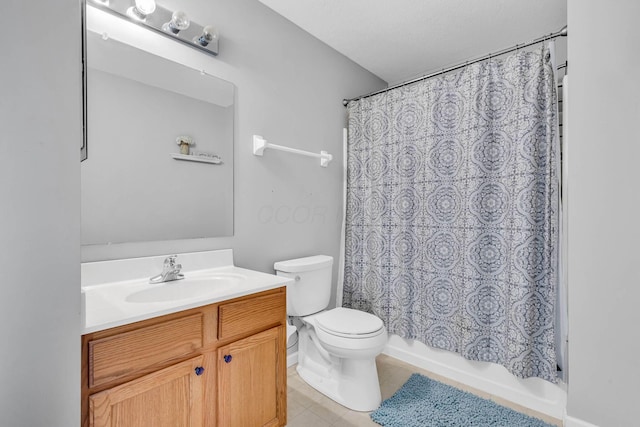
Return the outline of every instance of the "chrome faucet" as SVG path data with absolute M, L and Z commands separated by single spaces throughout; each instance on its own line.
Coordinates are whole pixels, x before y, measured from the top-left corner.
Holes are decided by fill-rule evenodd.
M 184 274 L 180 273 L 182 266 L 176 263 L 177 255 L 173 255 L 168 257 L 164 260 L 162 273 L 152 277 L 149 279 L 149 283 L 153 284 L 172 281 L 184 279 Z

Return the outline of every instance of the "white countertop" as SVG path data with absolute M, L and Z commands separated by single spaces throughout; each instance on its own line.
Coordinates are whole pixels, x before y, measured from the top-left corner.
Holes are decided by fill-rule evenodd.
M 93 276 L 90 284 L 84 284 L 82 288 L 82 314 L 83 322 L 81 333 L 85 334 L 189 309 L 285 286 L 293 280 L 283 277 L 241 268 L 230 265 L 187 271 L 183 271 L 186 279 L 152 285 L 147 281 L 151 275 L 140 278 L 99 283 Z M 194 285 L 200 290 L 207 286 L 206 292 L 199 292 L 194 296 L 190 296 L 189 288 Z M 115 266 L 114 261 L 109 261 L 111 267 Z M 187 294 L 181 294 L 184 288 Z M 158 295 L 164 296 L 160 298 L 154 298 Z M 131 260 L 126 260 L 130 266 Z

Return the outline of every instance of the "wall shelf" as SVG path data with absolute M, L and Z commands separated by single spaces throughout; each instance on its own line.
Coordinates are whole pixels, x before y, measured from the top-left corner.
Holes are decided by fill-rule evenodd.
M 175 153 L 171 153 L 171 156 L 176 160 L 180 160 L 197 162 L 215 164 L 222 164 L 222 160 L 217 156 L 190 155 L 187 155 Z

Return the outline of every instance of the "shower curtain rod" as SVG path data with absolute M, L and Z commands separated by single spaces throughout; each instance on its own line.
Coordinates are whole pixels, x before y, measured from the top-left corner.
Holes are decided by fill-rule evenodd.
M 507 48 L 494 53 L 491 53 L 482 57 L 452 66 L 448 68 L 411 80 L 383 89 L 350 99 L 343 99 L 343 104 L 346 108 L 349 102 L 369 97 L 408 85 L 456 70 L 467 66 L 476 63 L 498 56 L 531 46 L 541 42 L 559 37 L 566 37 L 568 34 L 566 25 L 561 30 L 538 38 L 532 41 Z

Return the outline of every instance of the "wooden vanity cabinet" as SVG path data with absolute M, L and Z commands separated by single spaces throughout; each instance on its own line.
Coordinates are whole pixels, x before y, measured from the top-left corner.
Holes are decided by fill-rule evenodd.
M 82 427 L 173 427 L 286 426 L 286 295 L 283 287 L 272 290 L 84 335 L 82 339 Z

